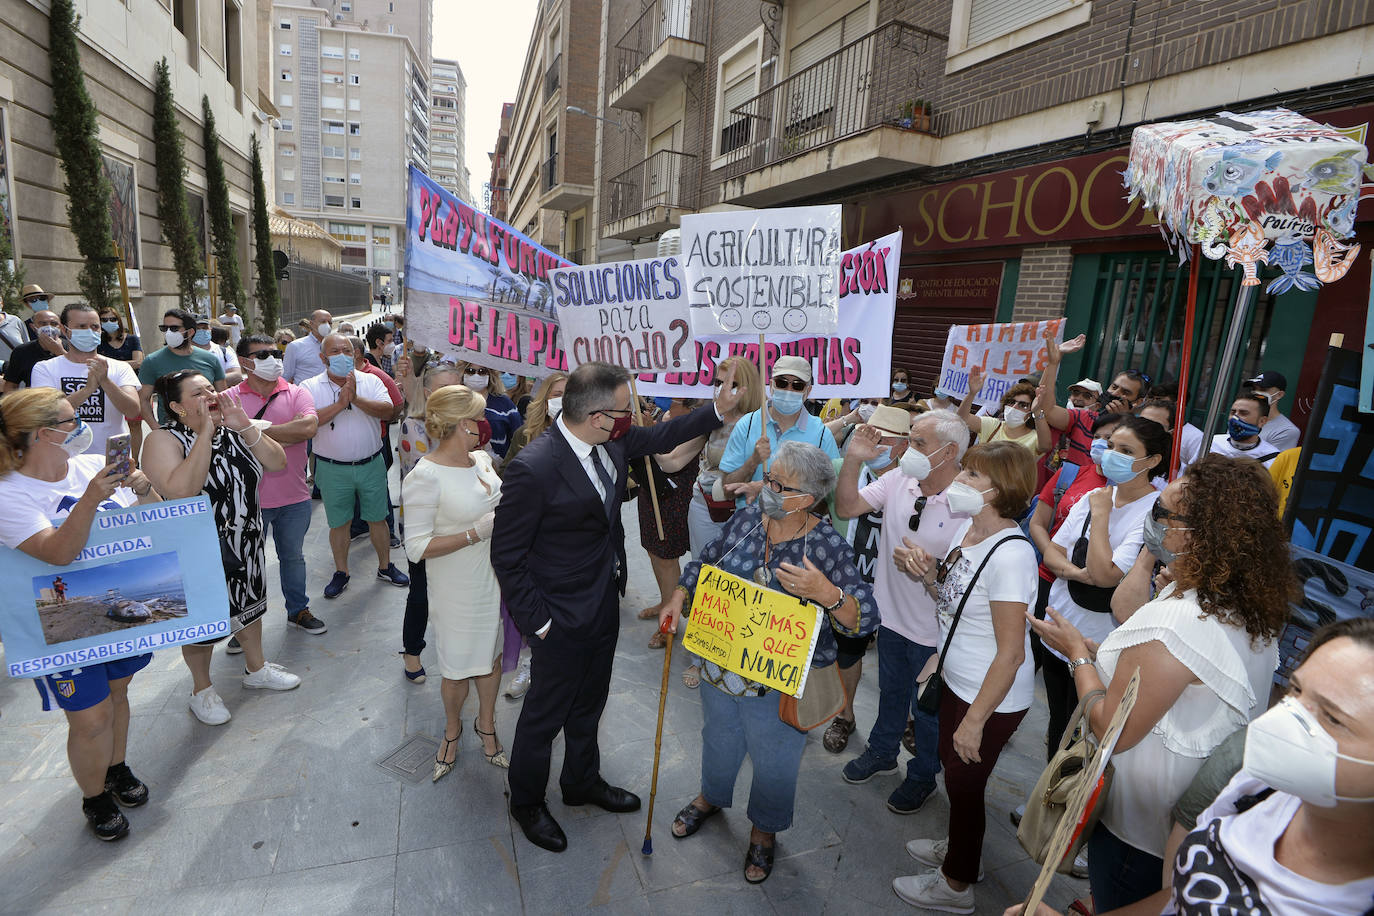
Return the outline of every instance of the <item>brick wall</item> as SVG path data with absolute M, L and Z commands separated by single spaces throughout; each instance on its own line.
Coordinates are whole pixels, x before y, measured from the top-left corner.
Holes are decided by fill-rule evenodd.
M 1022 252 L 1012 320 L 1017 321 L 1045 320 L 1063 316 L 1073 259 L 1069 245 L 1039 245 L 1025 247 Z

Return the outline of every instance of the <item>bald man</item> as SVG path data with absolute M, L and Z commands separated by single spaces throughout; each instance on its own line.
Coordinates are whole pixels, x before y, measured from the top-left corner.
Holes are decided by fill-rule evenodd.
M 320 357 L 323 340 L 332 332 L 332 315 L 327 311 L 322 309 L 313 312 L 310 319 L 310 333 L 294 341 L 287 346 L 284 356 L 283 377 L 293 384 L 299 384 L 324 372 L 325 366 Z
M 0 385 L 0 394 L 30 385 L 32 369 L 37 363 L 51 358 L 65 351 L 60 337 L 61 323 L 57 314 L 47 309 L 40 309 L 34 312 L 30 321 L 38 336 L 36 340 L 23 342 L 15 346 L 3 363 L 3 381 Z

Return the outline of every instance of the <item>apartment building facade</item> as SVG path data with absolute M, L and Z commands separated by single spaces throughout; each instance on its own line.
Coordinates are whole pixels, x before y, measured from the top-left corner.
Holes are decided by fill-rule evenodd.
M 280 115 L 275 125 L 275 202 L 293 215 L 318 223 L 343 244 L 342 268 L 370 279 L 374 296 L 394 301 L 400 294 L 404 261 L 407 168 L 410 164 L 428 172 L 430 153 L 430 0 L 321 0 L 315 4 L 272 4 L 271 16 L 274 104 Z
M 113 189 L 111 209 L 115 239 L 125 254 L 132 308 L 150 350 L 161 344 L 155 329 L 162 309 L 177 302 L 177 281 L 170 252 L 160 235 L 152 119 L 154 67 L 164 56 L 168 59 L 188 169 L 185 183 L 192 219 L 199 225 L 202 250 L 206 247 L 206 180 L 202 142 L 202 96 L 208 97 L 216 120 L 239 246 L 240 272 L 251 295 L 250 232 L 248 214 L 251 210 L 250 139 L 255 132 L 266 142 L 270 107 L 259 88 L 259 19 L 257 7 L 234 0 L 164 0 L 156 4 L 79 4 L 82 66 L 87 89 L 97 109 L 102 162 Z M 61 306 L 82 295 L 76 282 L 81 263 L 68 222 L 64 175 L 53 144 L 48 7 L 28 0 L 0 0 L 0 208 L 28 282 L 39 283 Z
M 1183 4 L 1156 0 L 788 0 L 787 4 L 723 0 L 607 0 L 603 34 L 601 114 L 627 128 L 598 123 L 597 249 L 602 256 L 645 256 L 684 213 L 723 208 L 842 203 L 850 246 L 901 228 L 905 231 L 893 361 L 910 369 L 918 386 L 929 392 L 949 325 L 1067 315 L 1069 331 L 1091 330 L 1089 346 L 1064 371 L 1104 379 L 1128 365 L 1169 380 L 1177 376 L 1186 275 L 1147 214 L 1124 200 L 1119 181 L 1134 124 L 1283 105 L 1343 128 L 1359 130 L 1374 116 L 1374 6 L 1354 0 L 1280 0 Z M 1346 280 L 1318 291 L 1259 297 L 1246 330 L 1247 348 L 1232 379 L 1212 378 L 1237 280 L 1218 261 L 1205 264 L 1193 388 L 1202 397 L 1229 389 L 1263 365 L 1294 378 L 1285 410 L 1314 390 L 1329 332 L 1361 333 L 1370 264 L 1363 260 Z
M 458 61 L 436 59 L 432 61 L 430 75 L 430 176 L 462 200 L 471 202 L 470 177 L 465 158 L 465 141 L 466 81 Z
M 504 221 L 508 220 L 510 195 L 509 178 L 509 148 L 510 136 L 515 107 L 515 103 L 510 102 L 502 104 L 497 137 L 494 149 L 488 153 L 490 161 L 490 170 L 488 180 L 484 185 L 482 202 L 486 211 Z
M 504 220 L 540 244 L 579 263 L 586 259 L 588 243 L 592 240 L 590 214 L 595 191 L 600 35 L 602 4 L 599 0 L 543 0 L 537 11 L 510 120 L 510 129 L 504 150 L 494 150 L 492 188 L 505 188 Z M 505 179 L 495 176 L 498 159 L 505 170 Z

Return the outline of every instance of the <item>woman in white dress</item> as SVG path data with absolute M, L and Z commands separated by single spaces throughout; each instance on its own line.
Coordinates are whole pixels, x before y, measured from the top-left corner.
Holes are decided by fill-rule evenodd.
M 501 496 L 501 482 L 483 446 L 490 436 L 483 397 L 462 385 L 447 385 L 430 393 L 425 414 L 425 428 L 433 447 L 406 476 L 403 486 L 407 556 L 425 560 L 430 595 L 430 618 L 434 625 L 446 720 L 444 742 L 436 758 L 433 781 L 453 770 L 462 726 L 461 713 L 471 682 L 475 683 L 480 709 L 474 725 L 488 763 L 504 768 L 510 765 L 495 732 L 494 710 L 501 672 L 502 631 L 499 588 L 490 563 L 490 541 L 495 507 Z

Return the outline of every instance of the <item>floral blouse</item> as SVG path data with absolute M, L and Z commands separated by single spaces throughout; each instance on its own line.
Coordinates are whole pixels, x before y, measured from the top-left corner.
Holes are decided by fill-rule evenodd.
M 812 668 L 824 668 L 834 663 L 837 656 L 836 632 L 853 637 L 867 636 L 877 629 L 880 619 L 871 584 L 864 581 L 856 565 L 852 548 L 827 520 L 822 519 L 811 531 L 790 541 L 772 545 L 767 564 L 773 575 L 771 587 L 785 592 L 776 578 L 776 570 L 782 562 L 802 566 L 804 557 L 809 558 L 832 583 L 857 600 L 860 612 L 857 628 L 850 630 L 827 614 L 831 626 L 821 628 L 812 660 Z M 764 535 L 761 510 L 756 502 L 736 511 L 719 536 L 703 549 L 701 558 L 688 564 L 679 584 L 687 590 L 683 618 L 688 618 L 694 592 L 703 562 L 750 581 L 764 560 Z M 767 692 L 767 687 L 703 660 L 703 679 L 725 692 L 737 696 L 758 696 Z

